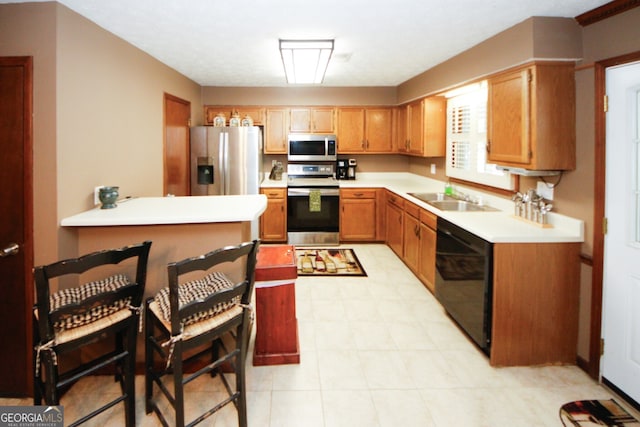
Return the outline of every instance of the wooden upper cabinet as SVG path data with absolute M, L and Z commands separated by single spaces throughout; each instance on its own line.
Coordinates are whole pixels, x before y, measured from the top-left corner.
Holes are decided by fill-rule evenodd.
M 335 108 L 331 107 L 295 107 L 290 109 L 290 116 L 289 120 L 290 126 L 290 132 L 313 133 L 335 133 L 336 129 L 335 124 Z
M 338 139 L 338 153 L 360 153 L 365 151 L 365 137 L 364 133 L 365 123 L 365 109 L 356 107 L 343 107 L 338 109 L 338 127 L 337 131 Z
M 205 125 L 213 125 L 214 118 L 220 113 L 224 114 L 227 125 L 234 111 L 237 111 L 241 119 L 242 119 L 249 115 L 253 121 L 254 125 L 261 126 L 265 124 L 265 108 L 257 106 L 256 107 L 248 106 L 228 106 L 206 105 L 204 109 Z
M 393 151 L 392 138 L 393 109 L 385 107 L 368 108 L 356 107 L 342 107 L 338 109 L 338 127 L 337 131 L 338 139 L 338 153 L 389 153 Z
M 404 105 L 395 108 L 394 111 L 395 120 L 394 121 L 394 129 L 395 133 L 394 138 L 394 145 L 395 151 L 402 153 L 406 153 L 408 151 L 407 118 L 407 113 L 408 107 Z
M 431 96 L 408 104 L 406 108 L 406 129 L 407 141 L 404 151 L 413 155 L 427 157 L 444 157 L 446 149 L 446 98 L 441 96 Z
M 488 136 L 487 149 L 489 162 L 498 164 L 535 170 L 575 170 L 576 155 L 575 150 L 575 83 L 573 63 L 536 63 L 505 72 L 490 78 L 488 82 Z
M 264 131 L 264 154 L 287 154 L 287 146 L 288 128 L 287 124 L 288 112 L 288 108 L 266 108 L 266 125 Z

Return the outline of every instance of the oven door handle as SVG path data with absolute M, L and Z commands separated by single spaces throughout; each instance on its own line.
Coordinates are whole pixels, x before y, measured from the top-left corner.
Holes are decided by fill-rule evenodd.
M 292 197 L 308 197 L 311 191 L 315 191 L 315 188 L 288 188 L 287 196 Z M 339 189 L 318 188 L 317 190 L 320 191 L 320 196 L 339 196 Z

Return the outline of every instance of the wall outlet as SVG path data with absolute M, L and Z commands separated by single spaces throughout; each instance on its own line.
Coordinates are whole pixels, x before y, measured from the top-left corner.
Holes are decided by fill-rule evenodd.
M 537 187 L 536 191 L 538 195 L 549 201 L 553 201 L 554 192 L 554 188 L 549 186 L 544 182 L 542 181 L 538 181 L 537 183 Z
M 430 173 L 434 175 L 436 174 L 436 164 L 431 164 L 430 167 Z
M 99 190 L 105 186 L 96 186 L 94 189 L 94 205 L 96 205 L 100 204 L 99 194 Z

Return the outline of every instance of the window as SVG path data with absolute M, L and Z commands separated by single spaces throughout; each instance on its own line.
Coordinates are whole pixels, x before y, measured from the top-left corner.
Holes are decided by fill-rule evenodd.
M 498 169 L 494 164 L 486 163 L 487 119 L 487 83 L 483 82 L 466 86 L 447 93 L 447 118 L 446 161 L 445 170 L 447 176 L 494 187 L 511 190 L 515 189 L 515 180 L 509 173 Z

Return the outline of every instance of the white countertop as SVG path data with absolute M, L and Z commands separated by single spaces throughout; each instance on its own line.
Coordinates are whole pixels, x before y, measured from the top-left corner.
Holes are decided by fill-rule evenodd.
M 117 202 L 117 207 L 112 209 L 103 209 L 99 207 L 65 218 L 61 222 L 61 226 L 112 226 L 205 223 L 240 222 L 257 220 L 266 209 L 267 199 L 265 195 L 237 195 L 235 196 L 196 196 L 174 197 L 144 197 L 123 199 Z
M 474 197 L 481 196 L 484 203 L 499 210 L 490 212 L 464 212 L 442 211 L 408 194 L 414 192 L 442 192 L 444 188 L 444 182 L 415 174 L 402 172 L 383 172 L 379 173 L 358 173 L 355 180 L 343 180 L 339 181 L 340 188 L 385 188 L 429 211 L 469 231 L 490 242 L 497 243 L 539 243 L 584 242 L 584 225 L 583 221 L 553 212 L 548 213 L 548 221 L 552 228 L 543 228 L 534 224 L 530 224 L 518 218 L 513 217 L 514 205 L 510 199 L 479 191 L 473 188 L 456 185 L 459 190 Z M 286 176 L 284 173 L 282 181 L 263 180 L 262 188 L 277 187 L 286 187 Z

